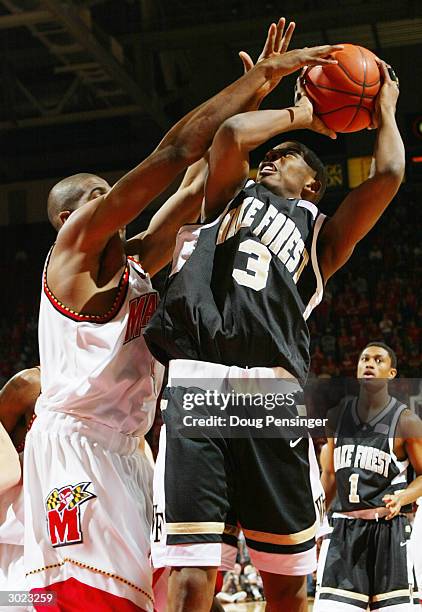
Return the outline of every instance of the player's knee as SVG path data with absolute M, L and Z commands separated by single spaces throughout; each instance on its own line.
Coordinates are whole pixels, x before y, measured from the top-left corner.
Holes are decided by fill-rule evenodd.
M 300 609 L 301 602 L 306 601 L 306 577 L 296 576 L 285 576 L 273 574 L 261 573 L 264 584 L 264 591 L 269 602 L 272 607 L 267 608 L 271 610 L 283 609 L 276 606 L 288 603 L 292 610 Z
M 209 612 L 212 604 L 214 590 L 215 576 L 215 570 L 211 570 L 207 568 L 190 568 L 172 568 L 170 575 L 169 594 L 176 604 L 172 609 L 179 611 L 192 610 L 204 611 Z

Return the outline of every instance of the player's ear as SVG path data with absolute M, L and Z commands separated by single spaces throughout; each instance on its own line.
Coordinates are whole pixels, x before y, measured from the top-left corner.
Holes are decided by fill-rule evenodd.
M 311 178 L 305 185 L 301 193 L 301 197 L 306 200 L 313 202 L 321 189 L 322 185 L 320 181 L 315 178 Z
M 65 211 L 61 211 L 58 216 L 60 221 L 60 226 L 62 226 L 69 217 L 72 211 L 67 210 Z
M 394 379 L 396 377 L 397 373 L 397 369 L 393 368 L 391 368 L 388 377 L 390 379 Z

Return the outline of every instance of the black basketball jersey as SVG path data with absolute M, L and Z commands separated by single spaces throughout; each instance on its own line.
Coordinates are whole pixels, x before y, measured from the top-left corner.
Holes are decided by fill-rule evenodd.
M 306 321 L 313 308 L 322 300 L 323 282 L 317 261 L 317 239 L 325 217 L 312 202 L 295 199 L 287 199 L 277 196 L 260 184 L 248 181 L 243 190 L 232 200 L 219 218 L 210 224 L 183 227 L 178 234 L 172 269 L 163 298 L 144 335 L 152 353 L 163 363 L 175 358 L 199 360 L 243 367 L 284 367 L 304 383 L 309 367 L 309 334 Z
M 357 411 L 358 398 L 352 398 L 345 401 L 339 421 L 335 439 L 334 462 L 337 490 L 336 511 L 348 512 L 356 510 L 382 507 L 386 505 L 381 499 L 388 493 L 393 493 L 407 487 L 407 476 L 408 460 L 400 461 L 394 453 L 394 441 L 398 420 L 406 406 L 392 396 L 386 407 L 367 424 L 361 421 Z

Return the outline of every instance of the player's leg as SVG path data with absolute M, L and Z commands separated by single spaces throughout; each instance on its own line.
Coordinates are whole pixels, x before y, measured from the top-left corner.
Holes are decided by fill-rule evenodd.
M 367 609 L 370 590 L 370 577 L 368 573 L 368 552 L 370 537 L 369 529 L 372 522 L 355 519 L 335 518 L 334 527 L 328 542 L 328 547 L 320 555 L 318 566 L 318 582 L 316 596 L 314 604 L 314 612 L 356 612 Z
M 232 440 L 236 476 L 236 504 L 240 522 L 248 547 L 252 563 L 261 572 L 268 610 L 286 610 L 300 612 L 307 609 L 306 576 L 316 570 L 316 553 L 315 538 L 319 521 L 316 509 L 316 498 L 323 495 L 319 479 L 319 469 L 313 452 L 316 473 L 315 478 L 311 479 L 311 440 L 296 432 L 290 432 L 294 439 L 288 439 L 289 432 L 285 429 L 273 430 L 263 439 L 252 426 L 246 439 Z M 240 371 L 236 387 L 245 394 L 251 385 L 255 394 L 258 390 L 265 398 L 269 392 L 295 397 L 293 404 L 283 405 L 279 415 L 276 408 L 272 414 L 277 417 L 297 417 L 303 402 L 303 393 L 296 380 L 274 379 L 274 372 L 268 368 L 252 368 Z M 318 491 L 314 492 L 313 479 L 318 483 Z M 253 406 L 248 406 L 246 411 L 253 410 Z
M 213 604 L 214 592 L 214 588 L 217 571 L 217 567 L 173 567 L 170 572 L 168 598 L 168 612 L 182 612 L 195 610 L 195 612 L 209 612 Z
M 224 453 L 225 441 L 216 433 L 216 438 L 209 438 L 206 429 L 195 432 L 198 437 L 187 437 L 191 434 L 183 424 L 183 418 L 188 414 L 192 417 L 208 416 L 202 413 L 206 406 L 196 411 L 195 407 L 186 414 L 184 399 L 187 393 L 190 397 L 195 390 L 174 386 L 166 388 L 162 404 L 164 424 L 160 436 L 160 446 L 154 476 L 154 520 L 152 534 L 152 558 L 154 567 L 170 567 L 168 612 L 187 610 L 209 611 L 212 604 L 216 574 L 222 560 L 222 535 L 224 531 L 226 513 L 229 505 L 227 499 L 226 464 Z
M 285 610 L 301 612 L 307 609 L 306 576 L 316 568 L 315 536 L 316 532 L 316 513 L 309 476 L 308 451 L 309 439 L 304 439 L 291 448 L 288 439 L 262 439 L 252 437 L 246 440 L 233 440 L 234 453 L 238 462 L 236 472 L 238 476 L 236 494 L 240 524 L 244 533 L 253 565 L 261 572 L 268 611 Z
M 265 597 L 267 601 L 266 612 L 278 612 L 281 610 L 287 610 L 297 612 L 307 612 L 308 608 L 307 599 L 306 580 L 306 576 L 286 576 L 262 571 L 260 573 L 263 581 Z
M 380 520 L 373 528 L 374 533 L 372 547 L 376 552 L 374 556 L 374 574 L 373 595 L 370 601 L 370 609 L 388 612 L 412 612 L 418 608 L 418 598 L 414 583 L 413 561 L 410 547 L 411 527 L 406 516 L 398 516 L 390 521 Z M 385 563 L 385 559 L 389 559 L 390 563 Z

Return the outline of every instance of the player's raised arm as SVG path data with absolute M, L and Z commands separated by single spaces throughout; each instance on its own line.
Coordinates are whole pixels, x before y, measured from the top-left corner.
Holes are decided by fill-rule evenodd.
M 138 256 L 145 270 L 152 276 L 169 262 L 175 245 L 176 234 L 182 225 L 196 222 L 200 214 L 201 203 L 203 199 L 205 182 L 208 172 L 208 151 L 203 158 L 188 168 L 181 184 L 176 193 L 172 195 L 153 217 L 146 231 L 130 239 L 126 244 L 126 253 Z M 287 52 L 295 27 L 292 21 L 285 30 L 286 18 L 280 18 L 277 24 L 273 22 L 269 27 L 263 49 L 256 63 L 281 55 Z M 280 81 L 281 75 L 278 71 L 271 80 L 266 81 L 245 106 L 244 110 L 256 110 L 262 101 Z M 241 51 L 239 55 L 244 66 L 245 73 L 249 72 L 255 65 L 248 53 Z
M 94 253 L 100 253 L 112 235 L 131 221 L 188 166 L 200 159 L 210 145 L 216 131 L 225 119 L 257 103 L 262 97 L 262 88 L 269 82 L 277 82 L 284 76 L 295 70 L 298 60 L 297 53 L 289 58 L 289 52 L 281 56 L 277 54 L 260 62 L 240 78 L 183 118 L 170 130 L 152 153 L 144 161 L 118 181 L 109 192 L 92 200 L 89 207 L 83 207 L 67 222 L 65 231 L 61 232 L 57 244 L 64 243 L 72 249 Z
M 216 134 L 210 152 L 209 175 L 207 181 L 203 217 L 209 219 L 218 215 L 227 203 L 240 189 L 249 173 L 249 153 L 272 137 L 289 130 L 300 129 L 310 127 L 313 120 L 312 109 L 309 101 L 301 100 L 294 107 L 278 110 L 254 111 L 236 115 L 225 121 Z M 285 64 L 285 73 L 290 74 L 305 65 L 328 64 L 337 62 L 329 57 L 334 51 L 342 49 L 341 45 L 327 46 L 290 51 L 279 57 L 279 62 Z M 335 136 L 333 132 L 324 127 L 321 121 L 321 131 L 331 136 Z
M 347 261 L 356 245 L 372 228 L 396 194 L 403 178 L 405 165 L 405 155 L 404 146 L 396 122 L 395 115 L 396 105 L 399 93 L 397 80 L 392 80 L 386 62 L 380 62 L 383 84 L 377 98 L 376 107 L 376 120 L 378 128 L 370 177 L 363 183 L 348 194 L 331 219 L 327 221 L 321 233 L 319 254 L 321 267 L 326 280 Z
M 205 180 L 208 172 L 207 155 L 189 167 L 178 189 L 152 217 L 147 230 L 127 241 L 125 250 L 128 255 L 136 255 L 142 263 L 142 267 L 152 276 L 165 266 L 170 260 L 175 244 L 176 235 L 182 225 L 195 222 L 199 218 L 201 204 L 203 197 Z

